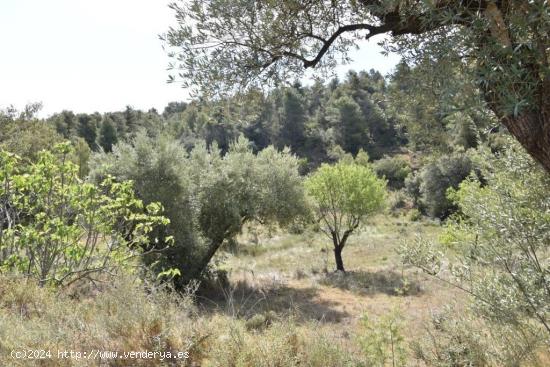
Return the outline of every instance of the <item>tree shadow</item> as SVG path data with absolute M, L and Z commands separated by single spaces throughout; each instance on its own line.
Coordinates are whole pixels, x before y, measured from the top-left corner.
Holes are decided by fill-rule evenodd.
M 345 290 L 362 295 L 372 295 L 380 293 L 395 296 L 416 296 L 421 295 L 424 291 L 418 282 L 412 279 L 403 276 L 403 274 L 389 270 L 379 270 L 374 272 L 364 271 L 359 271 L 337 272 L 329 273 L 325 275 L 319 280 L 320 284 Z
M 334 308 L 339 303 L 320 299 L 318 289 L 311 287 L 301 288 L 295 288 L 282 284 L 262 286 L 252 285 L 242 279 L 233 284 L 211 287 L 206 291 L 200 292 L 197 296 L 198 305 L 202 311 L 213 314 L 221 313 L 231 317 L 248 320 L 256 315 L 264 315 L 268 313 L 274 313 L 281 317 L 290 317 L 299 323 L 314 321 L 329 323 L 338 323 L 350 316 L 347 312 L 343 312 Z

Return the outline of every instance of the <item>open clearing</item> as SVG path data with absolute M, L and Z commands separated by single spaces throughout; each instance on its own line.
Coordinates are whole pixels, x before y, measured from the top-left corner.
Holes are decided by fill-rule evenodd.
M 359 320 L 365 314 L 375 318 L 396 309 L 404 317 L 403 334 L 409 340 L 423 333 L 425 323 L 433 312 L 440 309 L 447 303 L 462 296 L 459 291 L 448 286 L 415 269 L 402 267 L 397 250 L 404 241 L 419 235 L 435 238 L 442 229 L 437 223 L 424 221 L 411 223 L 408 219 L 381 216 L 374 219 L 359 233 L 351 237 L 343 255 L 346 268 L 346 274 L 333 272 L 334 260 L 330 240 L 321 233 L 308 232 L 299 234 L 270 233 L 249 229 L 241 236 L 237 250 L 221 255 L 219 259 L 228 276 L 229 284 L 219 297 L 204 297 L 200 305 L 208 312 L 219 313 L 248 320 L 258 314 L 273 312 L 280 317 L 290 316 L 303 323 L 317 322 L 317 327 L 333 329 L 335 337 L 347 338 L 358 333 Z

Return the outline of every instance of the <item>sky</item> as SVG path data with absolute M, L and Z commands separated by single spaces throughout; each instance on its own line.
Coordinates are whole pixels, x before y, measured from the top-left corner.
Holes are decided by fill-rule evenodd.
M 80 113 L 105 112 L 121 110 L 127 105 L 144 110 L 154 107 L 161 112 L 168 102 L 188 100 L 188 93 L 178 85 L 166 83 L 168 74 L 166 70 L 169 60 L 157 35 L 165 32 L 176 20 L 168 6 L 168 0 L 0 0 L 0 109 L 13 105 L 17 108 L 23 108 L 27 103 L 42 102 L 43 109 L 40 115 L 44 117 L 65 109 Z M 374 68 L 385 74 L 393 68 L 398 60 L 397 56 L 384 57 L 373 39 L 351 54 L 354 60 L 351 64 L 338 67 L 337 74 L 343 76 L 349 69 L 360 70 Z

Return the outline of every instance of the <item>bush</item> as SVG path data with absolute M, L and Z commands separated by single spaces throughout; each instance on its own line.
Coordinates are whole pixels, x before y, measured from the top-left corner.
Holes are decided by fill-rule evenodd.
M 406 177 L 411 173 L 410 165 L 406 159 L 402 157 L 385 157 L 381 159 L 374 162 L 373 166 L 375 171 L 380 178 L 384 178 L 388 181 L 388 185 L 390 188 L 398 190 L 404 187 Z
M 418 221 L 422 218 L 422 214 L 421 213 L 418 209 L 414 208 L 409 211 L 409 219 L 414 222 L 417 221 Z
M 401 190 L 397 191 L 392 192 L 389 196 L 388 203 L 389 208 L 391 212 L 396 214 L 398 213 L 400 209 L 404 209 L 405 208 L 409 205 L 409 201 L 407 195 Z
M 449 189 L 456 189 L 462 181 L 470 175 L 473 169 L 473 164 L 470 158 L 464 153 L 455 153 L 451 155 L 446 155 L 441 157 L 435 161 L 426 165 L 418 173 L 409 175 L 405 182 L 406 190 L 423 213 L 434 218 L 444 219 L 454 212 L 456 208 L 452 201 L 447 198 L 447 193 Z
M 383 366 L 387 365 L 398 366 L 406 366 L 407 352 L 405 348 L 405 343 L 402 334 L 402 316 L 395 310 L 376 320 L 372 320 L 366 313 L 361 319 L 361 326 L 363 330 L 363 334 L 358 338 L 359 344 L 362 350 L 368 366 Z
M 168 353 L 189 352 L 189 359 L 120 359 L 102 359 L 101 366 L 183 366 L 201 362 L 200 341 L 204 336 L 200 331 L 200 323 L 194 320 L 195 309 L 190 297 L 156 287 L 137 283 L 134 277 L 119 276 L 111 283 L 103 283 L 92 289 L 69 289 L 65 292 L 54 293 L 30 283 L 26 283 L 14 277 L 0 276 L 0 362 L 1 366 L 25 367 L 31 365 L 50 367 L 87 365 L 83 353 L 92 350 L 126 352 L 147 350 Z M 35 363 L 23 358 L 17 359 L 10 356 L 10 350 L 21 350 L 23 346 L 30 350 L 50 350 L 52 356 Z M 71 350 L 82 353 L 82 358 L 58 358 L 57 350 Z M 98 365 L 99 359 L 94 364 Z
M 82 182 L 78 177 L 78 168 L 69 161 L 71 147 L 69 142 L 55 146 L 55 153 L 44 151 L 38 154 L 37 162 L 25 165 L 18 157 L 0 150 L 0 270 L 16 271 L 27 277 L 35 279 L 40 285 L 52 284 L 57 286 L 66 285 L 84 278 L 90 279 L 98 274 L 113 273 L 116 268 L 141 253 L 142 246 L 155 226 L 167 224 L 168 220 L 160 215 L 161 206 L 152 202 L 144 209 L 143 203 L 136 199 L 130 182 L 117 183 L 108 178 L 98 185 Z

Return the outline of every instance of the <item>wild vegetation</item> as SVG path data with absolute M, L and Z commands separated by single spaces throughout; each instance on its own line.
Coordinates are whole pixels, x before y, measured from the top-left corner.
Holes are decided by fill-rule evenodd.
M 350 2 L 244 1 L 179 1 L 172 5 L 180 25 L 163 36 L 178 62 L 172 66 L 199 95 L 188 102 L 172 102 L 162 111 L 139 111 L 128 106 L 121 112 L 84 114 L 64 111 L 38 119 L 39 104 L 30 104 L 22 112 L 11 107 L 0 111 L 0 366 L 44 365 L 181 366 L 542 366 L 550 364 L 550 188 L 547 114 L 549 2 L 446 2 L 354 1 Z M 374 70 L 348 73 L 344 80 L 319 78 L 311 83 L 298 79 L 304 67 L 327 69 L 356 42 L 362 31 L 367 38 L 391 31 L 385 47 L 404 56 L 391 74 L 384 76 Z M 155 358 L 60 358 L 58 350 L 127 352 L 148 351 L 159 353 Z M 11 352 L 17 349 L 51 351 L 53 355 L 37 360 L 14 358 Z

